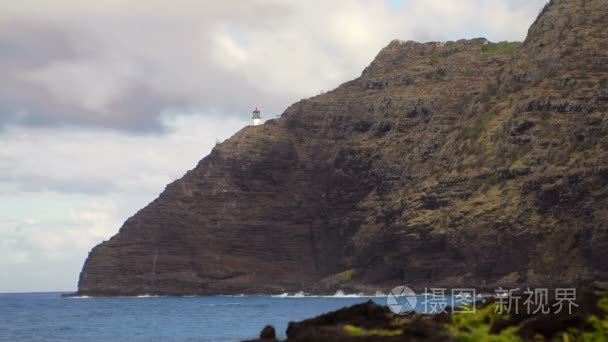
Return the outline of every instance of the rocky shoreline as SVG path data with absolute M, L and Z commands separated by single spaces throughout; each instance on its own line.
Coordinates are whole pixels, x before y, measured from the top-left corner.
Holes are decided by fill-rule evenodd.
M 551 313 L 533 312 L 526 307 L 522 301 L 518 303 L 517 314 L 496 314 L 496 300 L 490 300 L 485 303 L 476 302 L 475 313 L 445 313 L 430 315 L 419 314 L 395 315 L 386 307 L 378 305 L 371 301 L 342 309 L 299 322 L 291 322 L 287 329 L 285 342 L 294 341 L 304 342 L 309 341 L 376 341 L 380 342 L 389 341 L 548 341 L 552 340 L 569 341 L 585 340 L 590 341 L 605 341 L 608 337 L 608 296 L 586 291 L 577 302 L 577 307 L 570 313 L 563 311 L 555 314 Z M 261 332 L 259 338 L 247 342 L 264 342 L 277 341 L 275 328 L 267 325 Z M 552 300 L 548 305 L 555 305 Z

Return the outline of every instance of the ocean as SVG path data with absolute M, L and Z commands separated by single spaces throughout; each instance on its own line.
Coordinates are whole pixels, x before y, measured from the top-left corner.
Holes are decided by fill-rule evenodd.
M 16 294 L 0 294 L 0 341 L 223 341 L 237 341 L 256 337 L 265 325 L 270 324 L 275 327 L 278 337 L 285 337 L 285 330 L 289 321 L 298 321 L 371 299 L 379 304 L 386 305 L 386 297 L 367 297 L 338 295 L 326 297 L 292 296 L 211 296 L 189 297 L 145 297 L 91 298 L 62 298 L 60 293 L 22 293 Z

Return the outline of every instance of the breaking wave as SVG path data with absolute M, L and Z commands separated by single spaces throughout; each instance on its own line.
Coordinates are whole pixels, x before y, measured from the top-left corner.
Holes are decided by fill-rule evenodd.
M 311 295 L 306 293 L 302 291 L 295 293 L 284 293 L 277 295 L 273 295 L 270 297 L 279 298 L 368 298 L 381 297 L 385 297 L 386 295 L 380 292 L 376 292 L 375 294 L 363 294 L 365 293 L 347 294 L 341 290 L 337 290 L 335 294 L 331 295 Z

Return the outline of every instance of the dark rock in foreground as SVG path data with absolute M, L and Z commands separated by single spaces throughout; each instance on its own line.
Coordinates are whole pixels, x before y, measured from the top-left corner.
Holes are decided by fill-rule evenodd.
M 287 341 L 311 342 L 316 341 L 543 341 L 547 340 L 574 341 L 582 340 L 584 334 L 587 341 L 605 341 L 608 337 L 608 297 L 601 298 L 594 294 L 586 293 L 579 300 L 575 309 L 569 314 L 566 309 L 558 313 L 544 313 L 526 309 L 525 305 L 520 301 L 516 315 L 514 307 L 509 315 L 495 314 L 496 303 L 492 300 L 484 304 L 479 303 L 474 314 L 469 313 L 429 315 L 413 314 L 402 316 L 395 315 L 387 307 L 379 306 L 371 301 L 339 310 L 297 323 L 290 323 L 286 331 Z M 456 319 L 455 315 L 459 315 L 464 319 Z M 551 302 L 547 305 L 552 306 L 556 302 Z
M 264 328 L 260 333 L 260 340 L 264 341 L 265 340 L 275 340 L 276 338 L 276 333 L 274 327 L 273 327 L 269 325 L 265 327 Z
M 316 292 L 385 290 L 404 283 L 414 288 L 435 287 L 472 287 L 489 290 L 526 284 L 542 287 L 578 284 L 605 284 L 608 280 L 608 19 L 608 0 L 552 0 L 529 30 L 525 43 L 488 43 L 484 38 L 444 43 L 393 42 L 382 50 L 360 77 L 322 95 L 300 101 L 287 109 L 280 119 L 245 128 L 217 147 L 184 177 L 170 184 L 158 198 L 126 221 L 116 236 L 92 249 L 81 272 L 78 293 L 84 295 L 182 294 Z
M 350 340 L 365 341 L 385 340 L 389 341 L 406 339 L 412 341 L 422 340 L 429 341 L 441 341 L 450 336 L 442 329 L 447 319 L 446 315 L 427 316 L 414 314 L 400 317 L 394 315 L 387 307 L 380 306 L 370 301 L 363 304 L 356 305 L 297 323 L 290 323 L 286 332 L 288 341 L 346 341 Z

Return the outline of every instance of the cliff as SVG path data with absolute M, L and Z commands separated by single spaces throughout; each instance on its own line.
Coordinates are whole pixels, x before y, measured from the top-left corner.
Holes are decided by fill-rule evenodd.
M 245 128 L 220 145 L 182 178 L 170 184 L 158 198 L 126 221 L 117 235 L 92 249 L 81 272 L 78 293 L 92 295 L 248 293 L 275 293 L 289 291 L 332 292 L 339 288 L 356 291 L 390 288 L 404 283 L 412 287 L 441 286 L 470 286 L 481 288 L 522 285 L 551 286 L 562 284 L 604 284 L 608 279 L 608 123 L 608 0 L 552 0 L 533 24 L 524 43 L 491 43 L 482 38 L 443 43 L 391 42 L 358 77 L 333 91 L 292 104 L 279 119 Z

